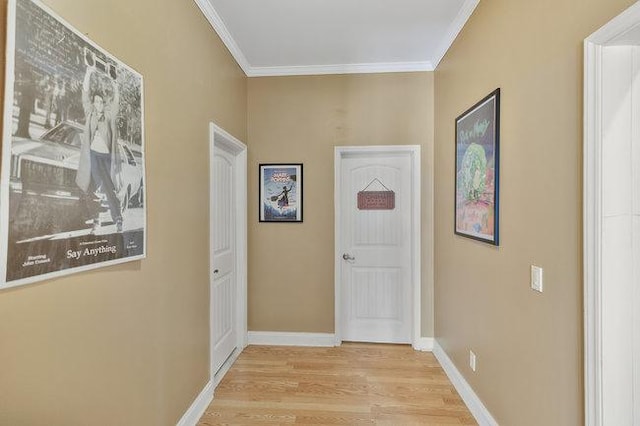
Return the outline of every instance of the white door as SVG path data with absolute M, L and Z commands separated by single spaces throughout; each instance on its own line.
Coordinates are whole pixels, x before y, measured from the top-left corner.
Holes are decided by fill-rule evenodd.
M 211 225 L 213 254 L 212 269 L 212 287 L 210 305 L 212 309 L 212 372 L 216 373 L 237 347 L 236 315 L 237 273 L 235 266 L 236 262 L 235 207 L 236 203 L 235 196 L 234 168 L 235 156 L 216 146 L 214 150 L 213 171 L 211 178 L 212 198 L 212 221 Z
M 383 153 L 349 156 L 342 158 L 339 185 L 341 233 L 340 239 L 341 257 L 341 340 L 389 343 L 412 343 L 412 278 L 411 274 L 412 254 L 411 248 L 412 200 L 412 159 L 409 153 Z M 372 210 L 358 209 L 358 192 L 365 190 L 370 191 L 394 191 L 395 205 L 394 209 Z

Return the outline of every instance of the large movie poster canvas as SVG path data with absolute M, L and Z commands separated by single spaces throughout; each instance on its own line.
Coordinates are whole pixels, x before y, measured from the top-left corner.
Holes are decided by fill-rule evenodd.
M 143 115 L 143 81 L 141 75 L 98 46 L 36 0 L 9 0 L 5 94 L 0 196 L 0 225 L 2 250 L 0 256 L 0 288 L 7 287 L 82 270 L 138 259 L 145 256 L 146 226 Z

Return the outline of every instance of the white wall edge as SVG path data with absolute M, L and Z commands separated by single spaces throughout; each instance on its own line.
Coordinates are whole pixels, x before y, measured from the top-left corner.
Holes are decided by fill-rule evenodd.
M 584 60 L 583 163 L 583 270 L 584 378 L 585 425 L 590 426 L 604 425 L 604 410 L 603 391 L 604 373 L 602 363 L 603 337 L 602 332 L 602 231 L 602 154 L 602 83 L 601 79 L 602 59 L 602 48 L 608 44 L 614 43 L 626 33 L 637 28 L 640 24 L 640 2 L 636 2 L 585 39 L 584 44 Z
M 380 73 L 415 72 L 426 72 L 435 70 L 431 61 L 424 61 L 422 62 L 373 63 L 349 64 L 313 65 L 305 66 L 260 67 L 250 67 L 247 71 L 247 77 L 284 76 L 317 75 L 340 74 L 357 74 Z
M 335 335 L 330 333 L 278 332 L 248 331 L 248 341 L 249 345 L 262 345 L 285 346 L 299 346 L 322 347 L 331 347 L 336 346 Z
M 471 16 L 480 1 L 481 0 L 466 0 L 459 11 L 456 17 L 449 27 L 447 33 L 438 49 L 436 50 L 436 54 L 433 58 L 432 62 L 435 70 L 457 37 L 460 32 Z
M 601 324 L 599 320 L 601 309 L 601 266 L 602 260 L 600 252 L 602 223 L 601 193 L 602 189 L 601 162 L 601 116 L 599 107 L 601 96 L 600 70 L 601 66 L 601 46 L 585 40 L 584 53 L 584 123 L 583 160 L 583 285 L 584 338 L 585 425 L 593 426 L 603 424 L 602 413 L 602 370 L 598 362 L 601 356 L 602 348 Z
M 194 0 L 197 5 L 229 51 L 246 75 L 248 75 L 248 71 L 251 67 L 248 62 L 242 51 L 233 38 L 227 28 L 222 19 L 212 5 L 208 0 Z
M 213 399 L 214 393 L 214 388 L 211 379 L 196 398 L 192 404 L 177 423 L 177 426 L 196 426 L 202 416 Z
M 417 351 L 432 352 L 434 348 L 434 338 L 426 337 L 421 337 L 416 341 L 415 341 L 413 345 L 413 349 Z
M 433 354 L 439 362 L 450 380 L 461 397 L 480 426 L 498 426 L 498 424 L 471 387 L 440 345 L 436 339 L 433 346 Z

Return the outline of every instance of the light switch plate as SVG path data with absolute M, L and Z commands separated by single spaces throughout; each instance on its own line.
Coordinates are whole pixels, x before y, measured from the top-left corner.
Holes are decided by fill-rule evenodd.
M 532 289 L 539 292 L 543 292 L 543 269 L 540 267 L 535 265 L 531 265 L 531 280 L 530 284 Z
M 469 361 L 470 367 L 475 373 L 476 369 L 476 356 L 474 352 L 470 350 L 469 357 Z

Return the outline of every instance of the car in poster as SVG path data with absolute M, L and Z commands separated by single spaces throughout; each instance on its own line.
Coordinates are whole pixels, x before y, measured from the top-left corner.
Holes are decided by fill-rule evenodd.
M 81 191 L 75 183 L 84 128 L 78 123 L 67 121 L 58 124 L 36 139 L 13 138 L 11 149 L 9 205 L 9 218 L 16 231 L 23 237 L 32 236 L 42 233 L 71 230 L 68 227 L 81 226 L 97 211 L 105 210 L 106 204 L 101 193 L 96 191 L 95 206 L 88 211 L 78 208 Z M 122 187 L 118 193 L 123 211 L 128 208 L 141 206 L 143 197 L 143 172 L 141 159 L 136 159 L 131 150 L 123 141 L 118 141 L 118 147 L 122 164 Z

